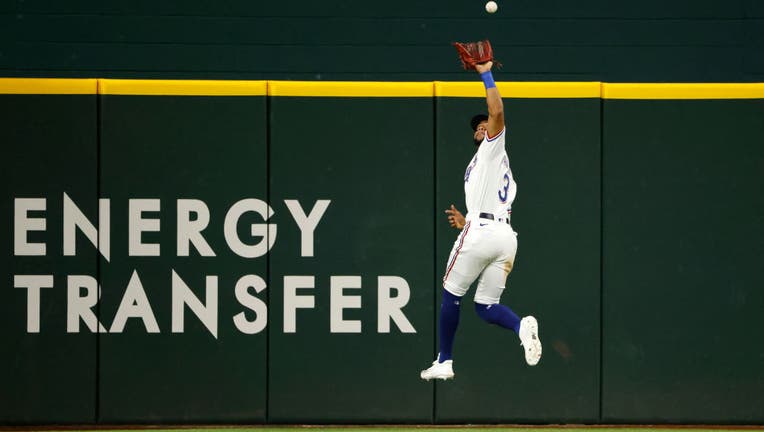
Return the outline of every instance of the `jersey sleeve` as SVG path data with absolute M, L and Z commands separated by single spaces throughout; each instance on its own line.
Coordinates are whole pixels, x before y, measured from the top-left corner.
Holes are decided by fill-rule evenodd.
M 483 142 L 481 145 L 479 150 L 487 154 L 491 158 L 498 157 L 505 150 L 505 146 L 506 126 L 504 126 L 500 132 L 494 137 L 489 137 L 487 133 Z

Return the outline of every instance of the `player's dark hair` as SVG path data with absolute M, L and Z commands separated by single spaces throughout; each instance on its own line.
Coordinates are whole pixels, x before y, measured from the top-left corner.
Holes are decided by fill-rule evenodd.
M 481 113 L 476 115 L 472 117 L 470 121 L 470 125 L 473 131 L 476 131 L 480 123 L 488 120 L 488 116 L 484 114 Z

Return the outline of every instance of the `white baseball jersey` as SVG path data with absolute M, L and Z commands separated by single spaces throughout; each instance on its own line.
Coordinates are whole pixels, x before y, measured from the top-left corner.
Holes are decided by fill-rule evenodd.
M 516 193 L 516 185 L 512 176 L 505 147 L 505 138 L 506 132 L 503 128 L 497 136 L 490 138 L 486 136 L 465 172 L 465 198 L 467 207 L 466 224 L 454 243 L 443 280 L 443 287 L 456 296 L 462 297 L 477 278 L 478 284 L 475 295 L 475 302 L 488 305 L 498 303 L 504 290 L 507 277 L 512 269 L 517 248 L 516 234 L 509 224 L 509 215 Z M 490 213 L 494 219 L 480 217 L 480 213 Z
M 508 156 L 505 147 L 506 128 L 503 128 L 495 137 L 489 138 L 487 134 L 466 170 L 464 180 L 465 199 L 468 219 L 476 219 L 480 213 L 490 213 L 498 220 L 508 218 L 517 190 L 509 165 Z

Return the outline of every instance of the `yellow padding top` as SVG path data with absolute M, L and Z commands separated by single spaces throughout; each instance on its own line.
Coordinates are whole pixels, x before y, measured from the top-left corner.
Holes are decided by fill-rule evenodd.
M 107 95 L 145 95 L 168 96 L 263 96 L 267 94 L 267 81 L 230 81 L 198 80 L 134 80 L 100 79 L 99 84 L 99 93 Z
M 485 90 L 481 81 L 459 82 L 372 82 L 282 81 L 171 80 L 72 79 L 55 78 L 0 78 L 0 94 L 81 94 L 183 96 L 264 96 L 333 97 L 447 97 L 480 98 L 485 97 Z M 588 82 L 498 82 L 498 86 L 503 98 L 588 98 L 649 100 L 672 99 L 764 99 L 764 83 L 610 83 Z
M 601 82 L 497 82 L 497 87 L 503 98 L 601 98 Z M 485 97 L 485 89 L 483 83 L 479 81 L 473 82 L 435 82 L 435 95 L 439 97 Z
M 20 78 L 0 78 L 0 94 L 80 94 L 93 95 L 97 93 L 97 79 L 68 79 Z
M 764 83 L 684 83 L 603 83 L 603 99 L 642 99 L 646 100 L 665 99 L 764 99 Z
M 269 95 L 274 96 L 321 97 L 433 97 L 433 82 L 343 82 L 319 81 L 315 82 L 307 81 L 269 81 Z

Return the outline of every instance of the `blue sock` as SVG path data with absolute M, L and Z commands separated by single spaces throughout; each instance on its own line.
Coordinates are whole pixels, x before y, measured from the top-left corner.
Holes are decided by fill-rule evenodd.
M 440 343 L 439 362 L 443 362 L 452 359 L 452 351 L 454 339 L 459 322 L 461 298 L 452 294 L 443 288 L 442 293 L 443 301 L 442 299 L 441 310 L 439 325 L 440 337 Z
M 475 308 L 478 315 L 484 320 L 489 323 L 498 325 L 504 328 L 515 330 L 515 333 L 519 333 L 520 319 L 510 308 L 501 304 L 486 305 L 475 303 Z

